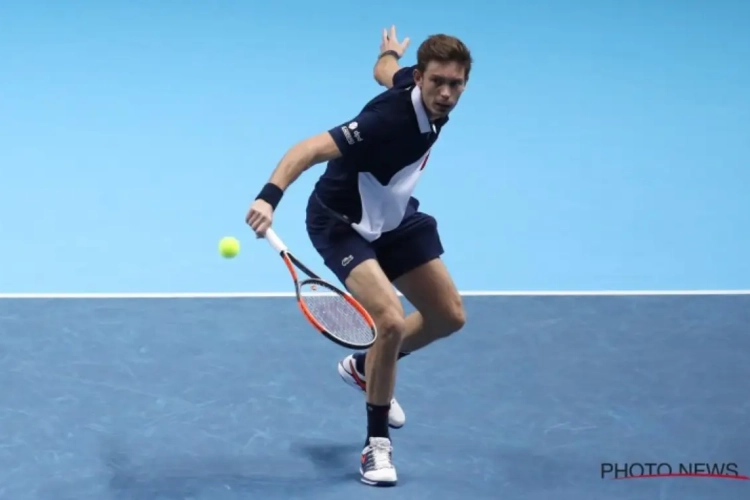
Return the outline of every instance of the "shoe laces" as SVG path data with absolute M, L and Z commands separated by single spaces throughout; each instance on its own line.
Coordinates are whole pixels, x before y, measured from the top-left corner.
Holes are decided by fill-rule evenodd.
M 370 438 L 370 459 L 372 464 L 375 469 L 392 468 L 391 457 L 392 448 L 388 439 L 382 438 Z

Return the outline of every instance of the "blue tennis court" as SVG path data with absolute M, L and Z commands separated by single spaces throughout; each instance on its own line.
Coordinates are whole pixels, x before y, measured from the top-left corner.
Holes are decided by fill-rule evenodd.
M 601 476 L 602 464 L 668 463 L 677 464 L 735 464 L 739 475 L 750 475 L 750 403 L 746 394 L 750 377 L 750 295 L 642 296 L 515 296 L 465 297 L 469 323 L 464 331 L 400 362 L 397 396 L 408 414 L 405 428 L 393 432 L 399 486 L 385 490 L 360 485 L 356 469 L 365 431 L 364 398 L 339 380 L 335 364 L 345 351 L 315 334 L 303 320 L 291 298 L 0 299 L 0 497 L 12 500 L 115 500 L 334 499 L 369 498 L 410 499 L 641 500 L 750 499 L 750 482 L 742 479 L 682 477 L 618 480 Z

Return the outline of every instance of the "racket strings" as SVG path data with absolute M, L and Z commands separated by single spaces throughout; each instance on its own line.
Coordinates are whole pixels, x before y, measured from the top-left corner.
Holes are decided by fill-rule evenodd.
M 358 310 L 354 307 L 341 295 L 314 284 L 304 284 L 301 290 L 305 304 L 311 315 L 331 334 L 347 342 L 358 344 L 366 344 L 372 341 L 373 331 L 370 325 Z

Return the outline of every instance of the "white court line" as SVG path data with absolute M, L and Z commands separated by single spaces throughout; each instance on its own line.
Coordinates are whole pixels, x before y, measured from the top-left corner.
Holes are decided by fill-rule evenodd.
M 0 299 L 167 299 L 185 298 L 189 299 L 202 298 L 290 298 L 296 295 L 292 292 L 156 292 L 152 293 L 144 292 L 134 292 L 132 293 L 0 293 Z M 750 295 L 750 290 L 613 290 L 567 291 L 461 291 L 460 295 L 467 297 L 515 297 L 568 296 L 572 297 L 581 296 L 697 296 L 716 295 L 721 296 L 744 295 Z

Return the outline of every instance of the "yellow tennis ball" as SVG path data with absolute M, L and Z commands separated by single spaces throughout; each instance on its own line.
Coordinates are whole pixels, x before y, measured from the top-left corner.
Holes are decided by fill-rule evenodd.
M 232 237 L 225 237 L 220 240 L 219 245 L 219 251 L 222 256 L 226 258 L 232 258 L 236 256 L 239 252 L 240 248 L 240 243 L 236 238 Z

